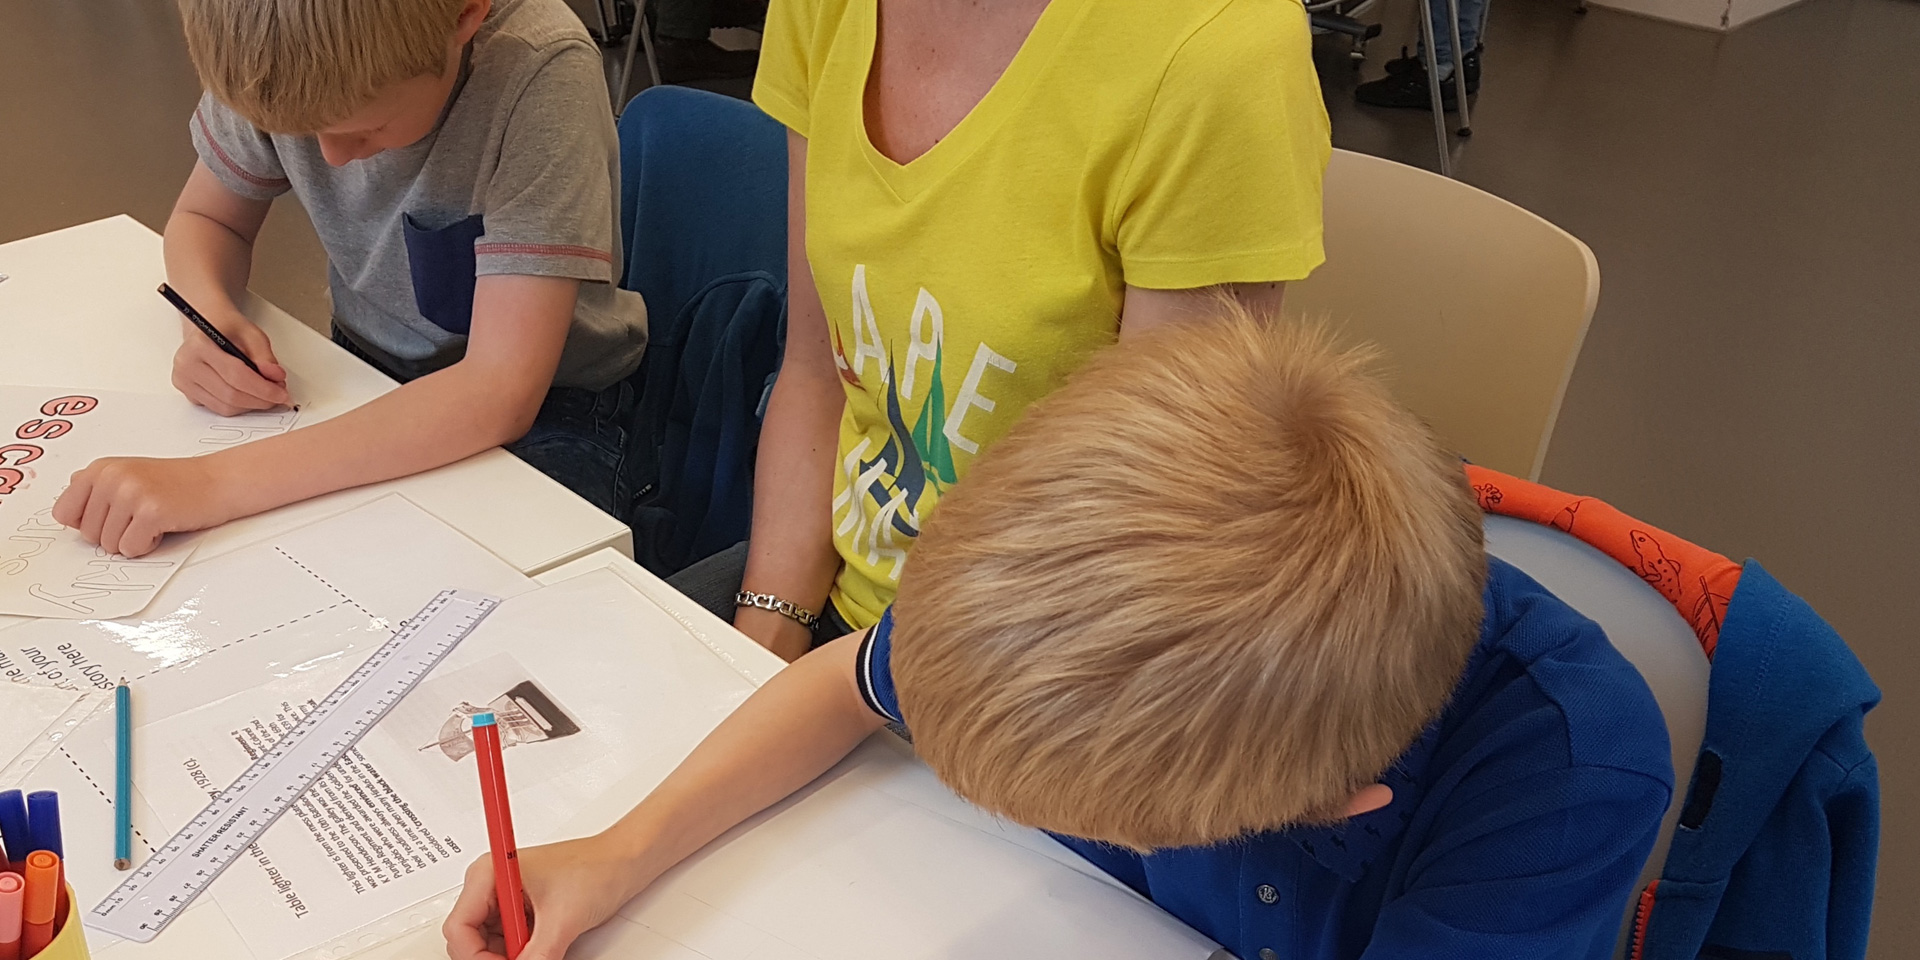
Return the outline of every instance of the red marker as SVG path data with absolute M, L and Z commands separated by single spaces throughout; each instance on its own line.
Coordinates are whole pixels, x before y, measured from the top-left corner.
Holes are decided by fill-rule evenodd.
M 13 873 L 0 873 L 0 960 L 21 960 L 21 945 L 24 889 L 25 883 L 21 876 Z
M 28 855 L 26 862 L 22 917 L 21 957 L 30 959 L 44 949 L 53 939 L 55 918 L 61 884 L 61 864 L 59 858 L 49 851 L 39 850 Z
M 522 882 L 513 832 L 498 730 L 494 713 L 484 712 L 472 717 L 472 728 L 495 877 L 497 899 L 508 960 L 514 960 L 525 949 L 529 934 L 524 906 Z

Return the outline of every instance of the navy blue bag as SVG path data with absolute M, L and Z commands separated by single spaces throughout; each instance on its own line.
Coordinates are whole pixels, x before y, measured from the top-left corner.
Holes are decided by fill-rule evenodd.
M 786 129 L 749 103 L 685 87 L 654 87 L 633 98 L 619 119 L 622 179 L 621 222 L 627 258 L 621 285 L 640 292 L 649 306 L 650 341 L 637 382 L 640 388 L 631 456 L 643 457 L 636 501 L 629 515 L 637 561 L 662 577 L 747 538 L 751 522 L 753 467 L 765 397 L 779 365 L 786 316 Z

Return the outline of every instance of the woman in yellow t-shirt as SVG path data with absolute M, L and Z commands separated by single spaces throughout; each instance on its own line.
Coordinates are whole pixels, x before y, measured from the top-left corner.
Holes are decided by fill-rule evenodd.
M 753 527 L 735 625 L 788 659 L 806 651 L 814 637 L 870 626 L 889 603 L 917 530 L 974 457 L 1101 346 L 1196 307 L 1196 294 L 1223 286 L 1256 307 L 1277 307 L 1282 282 L 1304 277 L 1322 261 L 1320 182 L 1329 153 L 1328 124 L 1311 64 L 1306 13 L 1294 0 L 773 0 L 753 99 L 789 129 L 789 330 L 785 356 L 760 438 Z M 804 611 L 820 611 L 829 629 L 808 631 Z

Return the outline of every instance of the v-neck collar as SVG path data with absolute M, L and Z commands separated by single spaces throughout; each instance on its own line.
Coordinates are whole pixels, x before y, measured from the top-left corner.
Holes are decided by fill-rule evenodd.
M 1088 8 L 1088 0 L 1050 0 L 1010 62 L 986 93 L 948 133 L 922 154 L 902 165 L 875 148 L 866 123 L 865 97 L 877 52 L 879 0 L 858 0 L 856 50 L 864 60 L 859 79 L 858 132 L 861 150 L 875 172 L 901 201 L 910 200 L 953 170 L 986 141 L 1031 92 L 1035 82 L 1052 60 L 1062 41 Z

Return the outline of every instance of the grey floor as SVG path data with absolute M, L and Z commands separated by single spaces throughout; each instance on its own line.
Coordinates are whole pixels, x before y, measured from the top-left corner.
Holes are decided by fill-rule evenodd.
M 1607 498 L 1625 510 L 1735 557 L 1755 556 L 1826 615 L 1851 642 L 1889 697 L 1868 724 L 1884 780 L 1885 831 L 1874 945 L 1875 960 L 1920 957 L 1920 701 L 1920 654 L 1912 639 L 1920 605 L 1920 301 L 1920 5 L 1908 0 L 1811 0 L 1726 36 L 1598 10 L 1577 17 L 1571 0 L 1495 0 L 1473 138 L 1456 151 L 1459 176 L 1551 219 L 1591 244 L 1602 266 L 1603 293 L 1545 471 L 1549 484 Z M 123 212 L 159 229 L 193 160 L 184 125 L 197 93 L 168 0 L 8 0 L 0 5 L 0 242 Z M 296 204 L 277 205 L 260 243 L 254 289 L 318 327 L 326 320 L 322 253 Z M 1339 44 L 1322 45 L 1337 144 L 1425 166 L 1435 162 L 1426 116 L 1354 108 Z M 1410 34 L 1406 0 L 1393 0 L 1367 75 Z
M 1920 4 L 1904 0 L 1811 0 L 1723 36 L 1596 9 L 1577 16 L 1571 0 L 1494 0 L 1473 137 L 1456 151 L 1457 175 L 1554 221 L 1591 245 L 1601 266 L 1602 294 L 1556 430 L 1543 478 L 1550 485 L 1603 497 L 1628 512 L 1736 558 L 1755 557 L 1829 619 L 1864 661 L 1887 697 L 1867 725 L 1882 771 L 1884 824 L 1872 957 L 1887 960 L 1920 957 L 1920 645 L 1920 232 Z M 1352 74 L 1322 47 L 1336 145 L 1432 167 L 1436 154 L 1429 114 L 1357 108 L 1348 96 Z M 1373 69 L 1413 32 L 1408 8 L 1391 9 L 1384 21 L 1398 33 L 1375 42 Z

